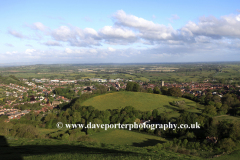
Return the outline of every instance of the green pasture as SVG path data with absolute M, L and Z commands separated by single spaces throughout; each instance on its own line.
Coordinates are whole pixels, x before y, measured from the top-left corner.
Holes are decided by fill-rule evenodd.
M 103 130 L 105 131 L 98 132 L 91 135 L 90 136 L 90 137 L 98 142 L 102 143 L 120 145 L 130 145 L 138 147 L 153 146 L 157 144 L 158 143 L 163 143 L 167 141 L 167 140 L 161 137 L 145 134 L 127 130 L 119 129 L 108 129 L 107 131 Z
M 9 159 L 35 160 L 63 160 L 68 159 L 101 160 L 140 160 L 152 160 L 159 159 L 164 160 L 171 159 L 182 160 L 189 159 L 187 160 L 196 159 L 202 159 L 191 155 L 186 155 L 172 152 L 165 150 L 159 149 L 155 150 L 151 150 L 145 147 L 137 147 L 125 145 L 115 145 L 103 143 L 91 142 L 68 141 L 53 139 L 32 139 L 20 138 L 6 137 L 0 136 L 0 159 L 8 160 Z
M 64 65 L 42 65 L 28 66 L 24 66 L 5 68 L 1 68 L 0 71 L 3 76 L 15 75 L 16 77 L 23 78 L 27 78 L 31 77 L 38 78 L 63 78 L 67 79 L 90 78 L 107 78 L 114 79 L 118 78 L 127 79 L 131 79 L 143 81 L 148 81 L 149 79 L 152 81 L 159 81 L 163 80 L 166 82 L 195 82 L 202 81 L 208 79 L 233 79 L 233 82 L 239 82 L 238 78 L 240 78 L 240 65 L 236 64 L 232 64 L 218 64 L 220 65 L 219 69 L 221 69 L 219 73 L 216 70 L 216 66 L 209 66 L 206 70 L 206 67 L 198 65 L 193 64 L 191 65 L 182 65 L 178 64 L 170 65 L 138 65 L 120 66 L 122 65 L 114 66 L 110 66 L 106 65 L 102 66 L 94 66 L 88 65 L 84 66 Z M 168 67 L 164 69 L 177 68 L 175 72 L 169 72 L 159 71 L 155 72 L 150 70 L 160 68 Z M 91 72 L 78 72 L 78 69 L 89 69 Z M 181 71 L 181 69 L 190 69 L 188 70 Z M 209 67 L 214 67 L 209 71 Z M 140 68 L 145 68 L 145 70 L 141 70 Z M 103 69 L 105 71 L 99 71 Z
M 239 160 L 240 158 L 240 150 L 237 150 L 233 152 L 232 153 L 223 155 L 218 157 L 213 158 L 212 160 Z
M 52 133 L 59 132 L 63 132 L 67 130 L 68 129 L 48 129 L 42 128 L 38 128 L 38 129 L 40 133 L 40 134 L 45 135 Z
M 162 95 L 156 94 L 137 92 L 114 92 L 116 93 L 111 93 L 97 96 L 89 99 L 83 102 L 82 105 L 85 106 L 92 106 L 99 110 L 114 109 L 118 109 L 123 108 L 127 106 L 131 106 L 137 109 L 137 110 L 146 111 L 151 111 L 154 109 L 158 109 L 160 113 L 176 111 L 176 110 L 180 108 L 170 105 L 169 102 L 177 101 L 181 101 L 184 100 L 186 104 L 183 108 L 187 110 L 192 110 L 192 112 L 195 112 L 200 113 L 200 110 L 196 108 L 196 103 L 193 101 L 184 98 L 180 98 Z M 176 114 L 178 113 L 173 113 Z
M 237 121 L 235 120 L 239 121 L 240 119 L 239 117 L 232 116 L 228 115 L 222 115 L 213 117 L 215 119 L 219 121 L 227 120 L 232 121 Z
M 3 72 L 1 73 L 5 76 L 13 75 L 20 78 L 27 78 L 31 77 L 36 78 L 52 78 L 50 77 L 59 78 L 72 79 L 76 79 L 76 76 L 81 76 L 82 79 L 87 78 L 101 78 L 105 79 L 107 78 L 114 79 L 118 78 L 125 79 L 131 79 L 143 81 L 149 81 L 149 79 L 153 81 L 158 81 L 162 80 L 172 82 L 178 81 L 181 82 L 189 81 L 188 82 L 192 81 L 196 81 L 200 78 L 204 77 L 208 77 L 211 74 L 216 73 L 213 71 L 209 72 L 205 71 L 199 72 L 201 71 L 191 72 L 149 72 L 145 71 L 141 73 L 134 73 L 130 74 L 126 73 L 118 73 L 112 72 L 114 73 L 102 72 L 78 72 L 76 71 L 72 72 L 68 72 L 60 68 L 56 68 L 58 69 L 53 71 L 54 70 L 44 68 L 40 68 L 36 71 L 33 71 L 37 69 L 36 68 L 28 69 L 29 70 L 23 69 L 16 69 L 16 68 L 13 70 L 17 72 Z

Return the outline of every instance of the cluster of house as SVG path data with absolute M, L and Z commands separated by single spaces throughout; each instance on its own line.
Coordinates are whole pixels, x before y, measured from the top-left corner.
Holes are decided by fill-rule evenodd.
M 108 91 L 112 90 L 109 88 L 113 87 L 118 91 L 120 88 L 125 89 L 126 89 L 126 85 L 128 84 L 121 82 L 114 82 L 116 83 L 112 82 L 108 82 L 108 83 L 99 84 L 102 85 L 108 88 Z M 82 87 L 77 89 L 82 89 L 80 88 L 84 89 L 81 91 L 81 94 L 88 93 L 92 93 L 93 90 L 98 89 L 94 87 L 96 86 L 84 86 Z M 75 90 L 75 92 L 77 92 L 80 90 Z
M 124 80 L 119 78 L 115 79 L 111 79 L 107 80 L 108 79 L 94 78 L 86 79 L 72 80 L 68 80 L 56 79 L 52 80 L 43 78 L 42 79 L 38 79 L 34 78 L 31 80 L 34 81 L 36 83 L 43 83 L 47 84 L 48 83 L 52 85 L 59 85 L 57 86 L 62 85 L 71 84 L 75 83 L 75 85 L 78 81 L 83 82 L 89 81 L 94 82 L 104 83 L 107 82 L 119 82 Z M 33 86 L 33 83 L 31 82 L 24 82 L 30 86 Z M 127 79 L 126 81 L 128 81 Z
M 31 109 L 20 111 L 22 110 L 16 109 L 13 107 L 20 104 L 14 104 L 12 105 L 11 105 L 10 109 L 4 108 L 4 106 L 0 106 L 0 116 L 5 115 L 9 116 L 8 117 L 8 120 L 5 122 L 9 122 L 9 120 L 14 119 L 19 119 L 23 116 L 31 111 Z M 53 101 L 52 104 L 48 103 L 49 104 L 44 104 L 42 108 L 39 110 L 34 110 L 34 112 L 38 113 L 43 112 L 47 112 L 45 111 L 51 110 L 56 107 L 60 104 L 62 103 L 59 101 Z M 27 102 L 30 103 L 36 103 L 36 101 L 31 101 L 33 102 Z M 25 103 L 20 103 L 23 104 Z
M 112 86 L 113 87 L 118 91 L 120 89 L 126 89 L 126 87 L 127 83 L 121 82 L 109 82 L 106 84 L 104 85 L 107 86 L 109 91 L 110 91 L 110 87 Z
M 94 78 L 77 80 L 66 80 L 56 79 L 52 80 L 43 78 L 41 79 L 39 79 L 33 78 L 32 81 L 36 82 L 34 83 L 30 81 L 29 83 L 27 79 L 21 79 L 26 82 L 24 83 L 26 84 L 38 95 L 44 93 L 45 95 L 49 95 L 52 91 L 55 88 L 62 85 L 71 84 L 75 84 L 79 81 L 86 82 L 84 81 L 101 82 L 106 84 L 102 84 L 108 87 L 109 88 L 112 86 L 116 88 L 116 90 L 119 90 L 120 88 L 125 89 L 126 87 L 126 83 L 122 83 L 123 79 L 118 78 L 116 79 L 111 79 L 107 80 L 107 79 Z M 3 86 L 8 87 L 12 89 L 16 89 L 22 93 L 22 92 L 26 92 L 29 90 L 31 90 L 29 88 L 13 84 L 8 85 L 0 84 Z M 92 86 L 85 86 L 78 89 L 73 88 L 75 89 L 74 90 L 77 94 L 80 89 L 84 89 L 81 92 L 82 94 L 87 93 L 91 93 L 95 88 Z M 9 96 L 18 97 L 18 98 L 24 94 L 20 94 L 14 91 L 15 92 L 6 92 L 6 95 Z M 44 84 L 42 85 L 36 85 L 35 83 L 42 83 Z M 42 92 L 38 92 L 38 90 L 42 90 Z M 42 98 L 38 97 L 39 98 L 42 100 Z M 128 80 L 126 81 L 131 81 L 129 80 Z M 109 83 L 104 83 L 107 82 Z M 121 86 L 120 84 L 121 81 Z
M 2 108 L 0 110 L 0 116 L 5 115 L 7 115 L 9 120 L 12 119 L 19 119 L 26 114 L 30 112 L 30 110 L 24 110 L 22 111 L 18 109 L 12 109 L 14 108 L 10 109 Z
M 205 83 L 172 83 L 164 83 L 164 81 L 163 80 L 161 85 L 153 84 L 145 84 L 142 82 L 138 83 L 146 89 L 150 88 L 153 89 L 157 86 L 161 87 L 160 86 L 166 86 L 167 88 L 176 87 L 180 88 L 182 93 L 189 93 L 195 96 L 198 96 L 205 95 L 207 91 L 205 90 L 209 89 L 214 90 L 221 89 L 228 90 L 230 86 L 228 85 L 217 84 Z M 217 95 L 221 97 L 224 95 L 222 93 L 212 92 L 213 95 Z
M 43 79 L 37 79 L 33 78 L 32 81 L 36 81 L 34 82 L 39 83 L 49 82 L 49 79 L 41 78 Z
M 216 84 L 206 83 L 178 83 L 180 84 L 175 83 L 171 84 L 172 83 L 164 83 L 164 81 L 162 81 L 160 85 L 154 84 L 146 84 L 143 82 L 139 82 L 139 85 L 146 89 L 150 88 L 153 89 L 157 86 L 160 87 L 166 86 L 167 88 L 176 87 L 180 88 L 182 93 L 189 93 L 195 96 L 198 96 L 205 95 L 207 91 L 205 90 L 210 89 L 212 90 L 217 89 L 225 89 L 225 90 L 229 89 L 229 85 Z M 125 82 L 116 82 L 118 81 L 110 82 L 110 79 L 109 82 L 105 83 L 103 83 L 101 84 L 109 88 L 108 90 L 110 91 L 110 87 L 112 86 L 116 88 L 116 90 L 122 89 L 126 89 L 127 83 Z M 84 91 L 83 89 L 82 94 L 87 93 L 92 93 L 92 90 L 97 89 L 93 87 L 95 86 L 85 86 L 80 88 L 84 88 Z M 217 95 L 221 97 L 223 96 L 222 93 L 212 92 L 213 95 Z M 80 90 L 75 89 L 75 92 L 77 92 Z
M 46 105 L 39 110 L 34 110 L 34 112 L 38 114 L 42 112 L 43 112 L 43 113 L 53 109 L 53 108 L 57 107 L 56 103 L 54 106 L 52 102 L 52 106 L 50 103 Z M 58 102 L 58 106 L 60 103 L 61 102 Z
M 14 84 L 10 83 L 9 85 L 4 84 L 0 84 L 0 87 L 4 87 L 9 89 L 12 90 L 16 90 L 14 91 L 5 91 L 7 97 L 10 96 L 17 97 L 20 95 L 18 94 L 22 95 L 22 93 L 26 92 L 30 89 L 29 88 Z M 19 93 L 17 93 L 18 91 Z
M 1 106 L 0 107 L 1 108 L 6 108 L 7 105 L 11 108 L 15 107 L 13 106 L 28 104 L 26 103 L 32 104 L 37 103 L 42 101 L 33 101 L 27 102 L 17 103 L 13 103 L 17 101 L 16 100 L 12 100 L 11 102 L 11 100 L 7 100 L 5 105 Z
M 213 90 L 222 89 L 229 89 L 229 85 L 218 84 L 204 83 L 182 83 L 178 84 L 166 84 L 167 87 L 179 87 L 181 89 L 182 93 L 189 93 L 197 97 L 197 96 L 201 96 L 206 94 L 207 91 L 205 90 L 209 89 Z M 217 95 L 221 97 L 223 96 L 222 93 L 212 92 L 213 95 Z
M 28 91 L 29 89 L 29 88 L 22 86 L 10 83 L 11 84 L 5 86 L 8 87 L 12 89 L 15 89 L 21 92 Z M 4 85 L 3 83 L 2 85 Z
M 95 82 L 107 82 L 107 79 L 94 78 L 90 78 L 90 81 Z
M 90 78 L 89 80 L 93 82 L 117 82 L 122 81 L 124 80 L 119 78 L 115 79 L 108 79 L 110 80 L 105 79 L 95 78 Z
M 92 93 L 93 90 L 95 90 L 94 86 L 87 86 L 89 87 L 84 87 L 84 88 L 81 92 L 81 94 L 90 93 Z
M 31 97 L 30 101 L 26 102 L 22 102 L 16 103 L 16 99 L 14 100 L 7 100 L 5 104 L 6 105 L 0 106 L 0 108 L 4 108 L 8 105 L 11 109 L 12 108 L 18 105 L 23 105 L 28 103 L 29 104 L 40 103 L 40 105 L 44 106 L 46 102 L 47 104 L 49 103 L 49 99 L 45 97 L 37 95 L 38 96 L 29 96 Z M 60 101 L 69 102 L 71 101 L 63 96 L 59 96 L 53 95 L 51 96 L 55 98 L 55 104 L 56 102 L 56 101 Z M 22 96 L 18 97 L 21 98 L 22 98 Z M 52 105 L 54 105 L 53 103 Z M 59 105 L 58 103 L 57 105 Z
M 18 93 L 14 91 L 12 92 L 10 92 L 6 91 L 6 96 L 8 97 L 9 96 L 18 97 Z
M 55 103 L 56 101 L 60 102 L 61 100 L 65 102 L 69 102 L 71 101 L 63 96 L 55 96 Z
M 34 97 L 32 101 L 33 101 L 38 98 L 41 101 L 46 99 L 42 96 L 42 94 L 49 95 L 55 87 L 51 87 L 47 85 L 43 86 L 37 85 L 31 82 L 26 82 L 24 83 L 31 87 L 30 88 L 22 86 L 15 84 L 10 83 L 9 85 L 4 84 L 0 84 L 0 87 L 4 87 L 13 90 L 14 91 L 7 91 L 8 89 L 5 91 L 7 97 L 11 96 L 16 97 L 20 100 L 18 101 L 22 101 L 23 95 L 23 93 L 28 91 L 31 90 L 35 92 L 37 96 Z M 68 101 L 68 99 L 62 97 L 63 101 Z M 8 105 L 15 101 L 16 100 L 12 101 L 8 104 Z M 33 102 L 32 102 L 30 103 L 35 103 Z M 28 97 L 28 94 L 27 95 Z
M 37 85 L 31 82 L 25 82 L 25 84 L 27 84 L 29 86 L 36 87 Z
M 50 83 L 48 84 L 54 85 L 56 82 L 59 86 L 59 84 L 65 85 L 63 84 L 77 83 L 77 81 L 75 80 L 64 80 L 56 79 L 52 80 L 43 78 L 42 79 L 38 79 L 34 78 L 31 80 L 34 81 L 36 83 Z
M 65 84 L 72 83 L 76 83 L 78 81 L 74 80 L 50 80 L 50 83 L 60 83 Z
M 17 90 L 15 91 L 5 91 L 7 97 L 10 96 L 21 98 L 24 92 L 26 92 L 30 90 L 36 91 L 35 92 L 38 94 L 43 94 L 41 93 L 43 92 L 39 92 L 37 93 L 37 91 L 38 89 L 43 90 L 46 88 L 43 86 L 38 86 L 31 82 L 25 82 L 25 84 L 28 84 L 26 85 L 31 86 L 31 89 L 27 87 L 22 86 L 15 84 L 10 83 L 9 85 L 4 84 L 0 84 L 0 87 L 5 87 L 13 90 Z
M 48 82 L 41 85 L 37 85 L 31 82 L 25 82 L 29 87 L 25 87 L 18 85 L 10 83 L 10 85 L 2 84 L 0 84 L 0 86 L 3 86 L 7 88 L 13 89 L 15 91 L 6 91 L 6 96 L 10 96 L 17 97 L 21 102 L 23 98 L 23 92 L 26 92 L 30 90 L 34 91 L 36 94 L 36 96 L 32 98 L 30 103 L 35 103 L 40 102 L 35 100 L 35 99 L 39 99 L 41 101 L 46 100 L 44 101 L 48 102 L 48 99 L 43 96 L 44 93 L 46 96 L 50 95 L 56 99 L 54 100 L 59 100 L 67 102 L 71 101 L 70 100 L 62 96 L 58 96 L 52 95 L 52 91 L 56 88 L 61 87 L 59 88 L 64 88 L 59 83 L 63 84 L 70 83 L 75 83 L 78 81 L 74 80 L 67 80 L 63 81 L 58 79 L 54 80 L 46 79 L 37 79 L 33 78 L 32 80 L 36 82 Z M 141 86 L 146 89 L 150 88 L 153 89 L 157 86 L 160 87 L 165 86 L 168 88 L 174 87 L 178 87 L 181 89 L 182 93 L 189 93 L 195 96 L 200 96 L 205 94 L 207 89 L 229 89 L 230 86 L 225 86 L 221 84 L 201 83 L 164 83 L 164 81 L 162 81 L 160 85 L 154 84 L 147 84 L 143 82 L 138 82 L 140 86 Z M 126 82 L 123 82 L 123 79 L 109 79 L 107 83 L 105 79 L 92 78 L 90 79 L 86 79 L 86 81 L 88 80 L 98 82 L 106 82 L 106 83 L 100 83 L 100 85 L 104 85 L 104 86 L 108 87 L 108 91 L 110 91 L 110 88 L 113 87 L 117 90 L 124 89 L 126 89 L 127 83 L 127 81 L 133 81 L 131 80 L 126 80 Z M 81 89 L 81 94 L 88 93 L 92 93 L 92 91 L 96 89 L 94 86 L 82 86 L 84 87 L 80 87 L 72 88 L 77 94 Z M 218 95 L 222 98 L 222 93 L 213 92 L 212 94 Z M 10 101 L 12 102 L 7 102 L 6 105 L 10 105 L 11 103 L 16 101 Z M 54 84 L 58 84 L 57 86 L 53 86 Z

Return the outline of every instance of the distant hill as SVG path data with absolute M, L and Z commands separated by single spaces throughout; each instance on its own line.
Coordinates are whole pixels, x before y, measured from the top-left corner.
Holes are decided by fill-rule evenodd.
M 184 98 L 180 98 L 162 95 L 156 94 L 137 92 L 114 92 L 116 93 L 111 93 L 98 96 L 91 98 L 87 100 L 82 103 L 82 106 L 92 106 L 96 109 L 102 110 L 111 109 L 116 109 L 123 108 L 127 106 L 131 106 L 137 109 L 137 110 L 146 111 L 151 111 L 154 109 L 158 109 L 160 113 L 163 112 L 170 112 L 179 109 L 178 107 L 173 106 L 169 104 L 169 102 L 178 101 L 185 101 L 185 109 L 191 112 L 198 112 L 200 111 L 196 109 L 196 103 L 193 101 Z

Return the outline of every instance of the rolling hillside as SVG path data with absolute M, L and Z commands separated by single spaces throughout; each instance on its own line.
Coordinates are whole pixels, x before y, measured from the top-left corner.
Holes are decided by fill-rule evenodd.
M 82 103 L 83 106 L 92 106 L 97 109 L 101 110 L 112 109 L 118 109 L 123 108 L 127 106 L 132 106 L 138 110 L 145 111 L 151 111 L 154 109 L 158 109 L 160 113 L 176 111 L 178 108 L 169 104 L 169 102 L 178 101 L 182 101 L 183 99 L 186 103 L 185 107 L 184 107 L 187 111 L 192 112 L 200 113 L 202 111 L 196 107 L 196 103 L 193 101 L 183 98 L 179 98 L 168 96 L 156 94 L 137 92 L 115 92 L 94 97 L 87 100 Z M 177 111 L 174 115 L 177 116 Z

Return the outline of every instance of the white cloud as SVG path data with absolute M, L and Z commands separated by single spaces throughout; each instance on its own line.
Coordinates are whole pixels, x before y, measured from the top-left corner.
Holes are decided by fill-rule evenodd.
M 115 18 L 116 22 L 116 23 L 127 26 L 137 28 L 142 28 L 149 29 L 158 28 L 158 26 L 154 23 L 152 21 L 148 21 L 142 18 L 137 17 L 133 15 L 128 15 L 122 10 L 118 10 L 120 11 L 117 11 L 115 15 L 113 17 Z
M 93 53 L 97 53 L 97 50 L 95 49 L 90 49 L 89 52 Z
M 31 54 L 37 51 L 34 49 L 26 49 L 25 53 L 28 55 L 33 55 Z
M 18 56 L 18 61 L 30 59 L 37 59 L 45 63 L 48 62 L 53 62 L 59 63 L 68 61 L 70 64 L 71 62 L 78 63 L 88 63 L 121 62 L 127 63 L 138 62 L 170 62 L 190 61 L 189 57 L 193 61 L 198 61 L 198 59 L 194 59 L 194 55 L 195 56 L 201 57 L 200 55 L 203 53 L 205 58 L 202 57 L 201 60 L 210 61 L 209 57 L 215 57 L 213 60 L 219 59 L 219 55 L 228 57 L 226 56 L 230 54 L 226 48 L 234 47 L 231 50 L 231 54 L 235 54 L 238 55 L 239 49 L 239 41 L 235 41 L 235 43 L 230 44 L 227 38 L 223 40 L 214 40 L 214 43 L 196 43 L 191 45 L 185 44 L 176 44 L 172 45 L 166 44 L 159 44 L 155 46 L 142 48 L 133 48 L 131 47 L 123 49 L 116 49 L 109 47 L 105 49 L 97 48 L 79 48 L 77 49 L 73 48 L 57 49 L 58 50 L 53 49 L 43 50 L 27 49 L 24 53 L 20 52 L 14 54 L 15 60 Z M 4 58 L 13 57 L 8 55 L 13 55 L 13 52 L 8 52 L 3 54 Z M 80 59 L 83 61 L 78 61 Z
M 9 47 L 14 47 L 12 44 L 8 43 L 4 44 Z
M 37 22 L 33 24 L 33 28 L 37 29 L 38 30 L 44 31 L 47 27 L 45 26 L 40 22 Z
M 94 36 L 99 37 L 99 36 L 97 31 L 91 28 L 85 28 L 84 31 L 84 33 L 90 35 Z
M 113 52 L 117 50 L 111 47 L 108 47 L 108 50 L 111 52 Z
M 240 15 L 238 15 L 237 17 L 236 15 L 236 20 L 239 21 L 240 21 Z
M 51 35 L 56 41 L 60 41 L 67 42 L 72 46 L 74 46 L 85 47 L 94 45 L 99 46 L 101 38 L 99 37 L 98 32 L 91 28 L 87 28 L 83 29 L 76 27 L 72 27 L 70 28 L 66 26 L 62 26 L 57 29 L 53 30 Z
M 66 46 L 66 48 L 58 50 L 51 50 L 51 47 L 47 47 L 50 51 L 41 52 L 38 50 L 32 49 L 28 49 L 24 52 L 19 52 L 15 55 L 37 57 L 44 55 L 48 57 L 62 58 L 67 57 L 74 60 L 80 58 L 84 59 L 101 58 L 108 58 L 113 60 L 118 59 L 112 55 L 117 55 L 120 61 L 122 57 L 127 57 L 140 56 L 143 61 L 147 60 L 149 54 L 152 57 L 167 57 L 166 54 L 173 55 L 199 55 L 203 53 L 209 53 L 209 54 L 217 52 L 225 55 L 225 51 L 229 51 L 228 54 L 238 53 L 240 46 L 240 15 L 229 15 L 218 18 L 213 16 L 207 17 L 200 17 L 198 21 L 190 21 L 182 27 L 176 30 L 170 25 L 166 25 L 158 24 L 140 17 L 134 15 L 126 14 L 122 9 L 113 15 L 113 22 L 112 26 L 106 25 L 97 31 L 92 28 L 81 28 L 69 25 L 63 26 L 53 29 L 43 25 L 41 22 L 37 22 L 31 25 L 35 27 L 35 33 L 38 33 L 42 38 L 40 43 L 48 46 Z M 12 30 L 8 30 L 8 33 L 18 38 L 25 38 L 31 39 L 19 32 Z M 128 49 L 114 49 L 118 47 L 112 45 L 127 45 Z M 171 20 L 180 18 L 176 15 L 172 15 Z M 14 52 L 4 52 L 4 54 L 11 54 Z M 13 44 L 4 44 L 7 46 L 11 46 Z M 109 47 L 103 46 L 107 43 Z M 130 45 L 134 43 L 134 47 Z
M 104 35 L 105 37 L 106 35 L 108 39 L 110 37 L 115 38 L 133 38 L 135 37 L 135 33 L 134 35 L 133 31 L 127 29 L 121 28 L 117 28 L 110 26 L 107 26 L 103 27 L 100 31 L 100 33 Z
M 199 35 L 213 37 L 213 38 L 230 37 L 240 38 L 240 29 L 239 31 L 240 25 L 240 21 L 238 21 L 240 15 L 230 15 L 226 16 L 222 16 L 220 19 L 216 19 L 218 18 L 212 16 L 208 17 L 200 17 L 198 23 L 195 23 L 191 21 L 186 24 L 186 25 L 181 29 L 186 30 L 192 33 L 192 35 Z
M 210 37 L 202 36 L 196 36 L 195 39 L 196 42 L 203 43 L 210 43 L 212 39 Z
M 9 55 L 13 55 L 19 53 L 17 51 L 13 51 L 11 52 L 7 51 L 6 54 Z
M 117 13 L 113 16 L 116 25 L 130 27 L 139 31 L 140 33 L 140 37 L 147 39 L 152 39 L 159 40 L 170 39 L 171 37 L 171 35 L 174 31 L 175 30 L 171 27 L 173 26 L 167 26 L 159 24 L 154 23 L 154 22 L 143 19 L 133 15 L 128 15 L 122 10 L 120 10 L 116 12 Z
M 67 53 L 72 53 L 73 52 L 70 48 L 66 48 L 65 51 Z
M 71 30 L 66 26 L 61 26 L 57 29 L 56 29 L 52 32 L 52 36 L 57 40 L 66 41 L 70 39 L 68 38 L 73 38 L 74 36 Z
M 26 38 L 28 37 L 21 34 L 21 33 L 14 30 L 8 30 L 8 33 L 15 37 L 20 38 Z
M 48 41 L 44 43 L 42 43 L 48 46 L 62 46 L 59 42 L 55 41 Z

